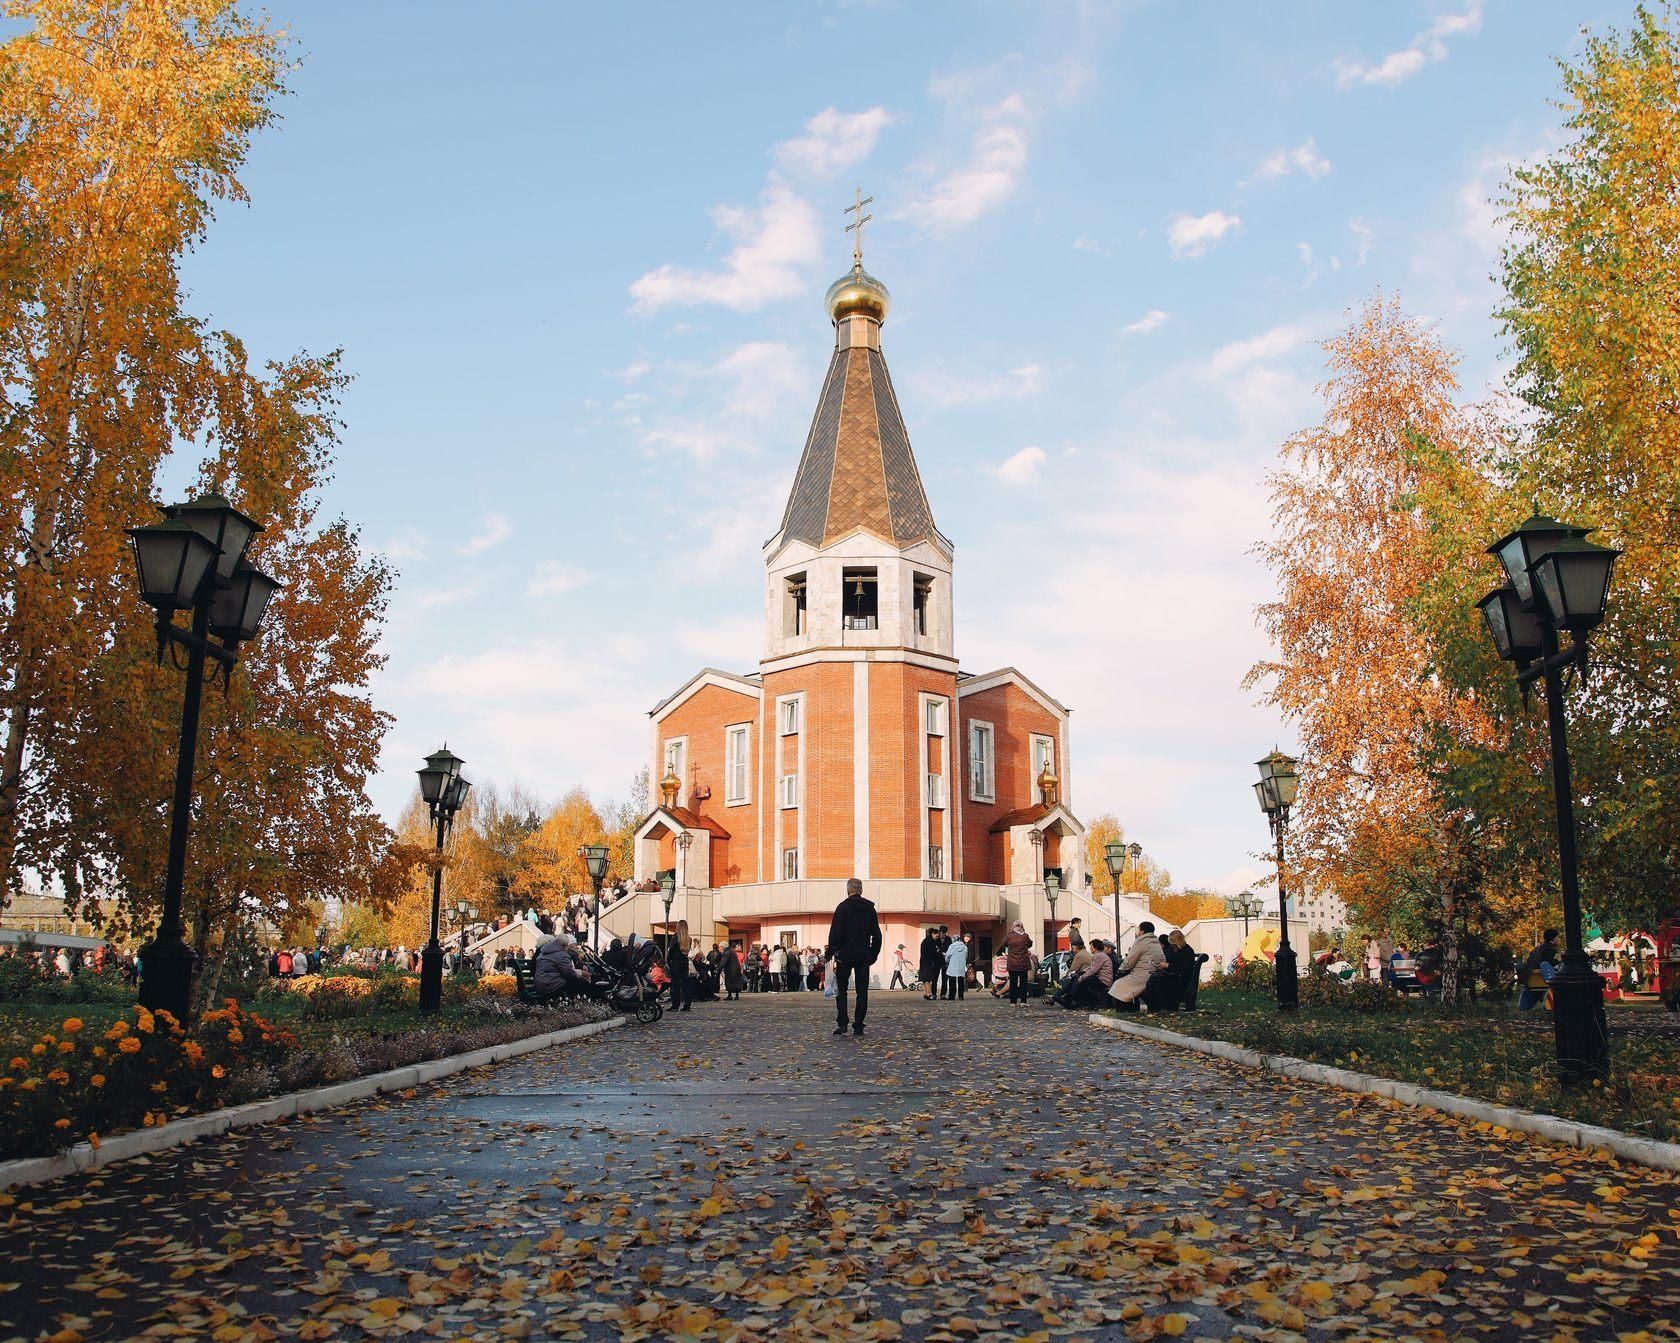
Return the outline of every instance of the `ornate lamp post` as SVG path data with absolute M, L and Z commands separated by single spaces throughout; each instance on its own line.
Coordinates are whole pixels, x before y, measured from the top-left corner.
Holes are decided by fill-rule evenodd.
M 1249 922 L 1251 918 L 1258 917 L 1262 910 L 1262 900 L 1251 891 L 1243 891 L 1232 901 L 1234 913 L 1244 921 L 1244 938 L 1245 944 L 1249 933 Z
M 1105 862 L 1114 882 L 1114 928 L 1115 948 L 1119 949 L 1121 933 L 1120 892 L 1120 882 L 1126 866 L 1127 858 L 1127 847 L 1121 840 L 1114 840 L 1105 844 Z
M 424 1013 L 434 1013 L 441 1007 L 443 953 L 439 942 L 444 847 L 449 832 L 470 788 L 470 783 L 461 773 L 462 761 L 445 746 L 427 757 L 425 767 L 418 772 L 421 795 L 435 829 L 436 862 L 434 868 L 429 940 L 422 953 L 418 1008 Z
M 1568 1085 L 1609 1079 L 1609 1044 L 1602 999 L 1603 986 L 1584 949 L 1565 708 L 1566 675 L 1571 666 L 1586 674 L 1589 632 L 1603 619 L 1617 551 L 1585 541 L 1591 529 L 1567 525 L 1537 514 L 1488 548 L 1503 566 L 1508 581 L 1478 603 L 1500 658 L 1514 663 L 1524 695 L 1537 679 L 1545 684 L 1565 934 L 1562 967 L 1551 982 L 1558 1077 Z M 1560 635 L 1568 632 L 1570 645 L 1561 647 Z
M 162 913 L 156 933 L 140 952 L 139 1002 L 150 1009 L 167 1011 L 184 1024 L 189 1010 L 194 957 L 183 936 L 181 903 L 193 794 L 193 778 L 206 658 L 213 658 L 222 668 L 225 686 L 238 660 L 238 645 L 258 634 L 270 599 L 281 584 L 244 562 L 245 550 L 260 526 L 214 492 L 163 510 L 167 521 L 129 529 L 142 598 L 156 610 L 157 660 L 169 645 L 186 649 L 186 681 L 180 725 Z M 173 622 L 177 610 L 191 613 L 186 630 Z
M 687 867 L 689 851 L 694 841 L 694 835 L 686 829 L 678 833 L 675 841 L 679 856 L 679 863 L 680 883 L 685 890 L 689 887 Z
M 1255 788 L 1261 807 L 1265 811 L 1275 841 L 1280 913 L 1280 943 L 1274 957 L 1276 995 L 1280 1011 L 1294 1011 L 1298 1004 L 1297 958 L 1289 939 L 1287 899 L 1284 877 L 1285 845 L 1289 812 L 1296 800 L 1299 778 L 1294 759 L 1276 749 L 1258 763 L 1261 777 Z
M 587 870 L 593 886 L 594 920 L 593 950 L 599 954 L 599 945 L 602 885 L 607 871 L 609 850 L 606 845 L 596 844 L 580 846 L 580 855 L 584 857 Z
M 671 911 L 675 895 L 676 881 L 674 874 L 667 873 L 658 878 L 665 915 L 665 928 L 664 951 L 668 963 L 673 937 L 673 931 L 671 927 Z
M 1053 957 L 1057 950 L 1057 929 L 1056 906 L 1061 889 L 1061 880 L 1058 874 L 1051 872 L 1045 875 L 1044 888 L 1050 907 L 1050 950 Z M 1059 979 L 1059 975 L 1054 974 L 1055 963 L 1052 959 L 1052 983 Z

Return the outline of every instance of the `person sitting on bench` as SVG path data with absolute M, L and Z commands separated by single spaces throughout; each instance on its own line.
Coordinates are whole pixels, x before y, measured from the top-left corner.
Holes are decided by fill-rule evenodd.
M 1068 1009 L 1095 1009 L 1105 1006 L 1105 996 L 1113 980 L 1114 963 L 1103 940 L 1094 938 L 1089 942 L 1089 954 L 1081 947 L 1081 954 L 1087 954 L 1087 961 L 1077 976 L 1066 981 L 1053 1000 L 1056 1005 Z
M 539 948 L 532 963 L 533 987 L 540 996 L 547 998 L 567 996 L 577 993 L 589 980 L 588 973 L 578 965 L 572 954 L 573 939 L 568 933 L 551 939 Z
M 1138 925 L 1138 936 L 1118 967 L 1118 973 L 1109 990 L 1109 996 L 1120 1011 L 1136 1011 L 1153 972 L 1166 964 L 1166 958 L 1152 922 L 1144 921 Z

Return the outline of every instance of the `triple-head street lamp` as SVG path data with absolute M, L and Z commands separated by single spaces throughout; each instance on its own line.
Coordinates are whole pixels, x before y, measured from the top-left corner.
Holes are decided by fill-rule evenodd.
M 1258 763 L 1261 778 L 1254 786 L 1261 807 L 1266 814 L 1275 842 L 1280 925 L 1280 942 L 1274 956 L 1275 992 L 1280 1011 L 1294 1011 L 1298 1004 L 1297 958 L 1289 939 L 1287 896 L 1284 878 L 1285 842 L 1289 813 L 1296 800 L 1299 782 L 1295 759 L 1275 749 Z
M 439 940 L 444 845 L 457 814 L 465 803 L 470 783 L 461 773 L 463 762 L 445 746 L 427 757 L 425 767 L 418 771 L 420 791 L 435 829 L 436 862 L 434 868 L 429 940 L 422 953 L 419 998 L 420 1011 L 427 1013 L 437 1012 L 441 1005 L 443 955 Z
M 586 868 L 593 886 L 594 916 L 593 950 L 599 954 L 601 902 L 601 890 L 608 866 L 609 848 L 602 844 L 580 846 L 579 853 L 585 860 Z
M 1054 956 L 1058 949 L 1057 944 L 1058 937 L 1056 907 L 1061 890 L 1061 876 L 1055 872 L 1046 872 L 1044 879 L 1044 888 L 1050 910 L 1050 945 L 1052 973 L 1052 979 L 1060 978 L 1054 974 L 1055 965 Z
M 222 668 L 225 687 L 238 660 L 238 646 L 259 633 L 270 599 L 281 584 L 244 561 L 245 551 L 260 525 L 212 491 L 188 502 L 163 509 L 166 521 L 129 529 L 142 597 L 156 612 L 157 659 L 161 662 L 165 648 L 174 645 L 186 649 L 186 682 L 181 719 L 162 914 L 154 939 L 140 950 L 139 1000 L 147 1009 L 167 1011 L 184 1024 L 189 1009 L 194 957 L 183 937 L 181 903 L 193 791 L 192 783 L 206 658 L 213 658 Z M 176 611 L 190 611 L 190 626 L 184 629 L 173 622 Z
M 1560 1080 L 1570 1084 L 1609 1079 L 1609 1044 L 1602 998 L 1603 986 L 1584 949 L 1564 696 L 1568 669 L 1586 671 L 1589 633 L 1603 619 L 1617 551 L 1584 540 L 1593 529 L 1568 525 L 1538 514 L 1488 548 L 1504 568 L 1507 582 L 1478 602 L 1500 659 L 1514 663 L 1524 695 L 1535 680 L 1543 680 L 1546 694 L 1565 934 L 1562 966 L 1551 982 L 1556 1057 Z M 1570 645 L 1561 647 L 1560 635 L 1568 632 Z
M 665 915 L 665 954 L 668 961 L 673 938 L 671 923 L 671 913 L 677 881 L 673 872 L 665 872 L 658 878 Z

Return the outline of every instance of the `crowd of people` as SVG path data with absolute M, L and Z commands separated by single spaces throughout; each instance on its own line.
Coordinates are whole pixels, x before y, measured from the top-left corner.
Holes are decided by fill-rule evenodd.
M 115 970 L 132 986 L 138 980 L 138 964 L 134 955 L 103 944 L 91 948 L 38 946 L 31 943 L 0 943 L 0 960 L 15 958 L 33 961 L 35 969 L 44 976 L 70 978 L 85 972 L 100 974 Z

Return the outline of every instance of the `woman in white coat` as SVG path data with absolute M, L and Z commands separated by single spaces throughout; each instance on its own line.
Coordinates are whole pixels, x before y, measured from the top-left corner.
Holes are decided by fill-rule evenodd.
M 1146 921 L 1139 924 L 1137 937 L 1121 962 L 1114 980 L 1109 989 L 1109 996 L 1116 1002 L 1123 1005 L 1133 1004 L 1143 995 L 1151 975 L 1157 969 L 1165 965 L 1165 954 L 1151 922 Z

